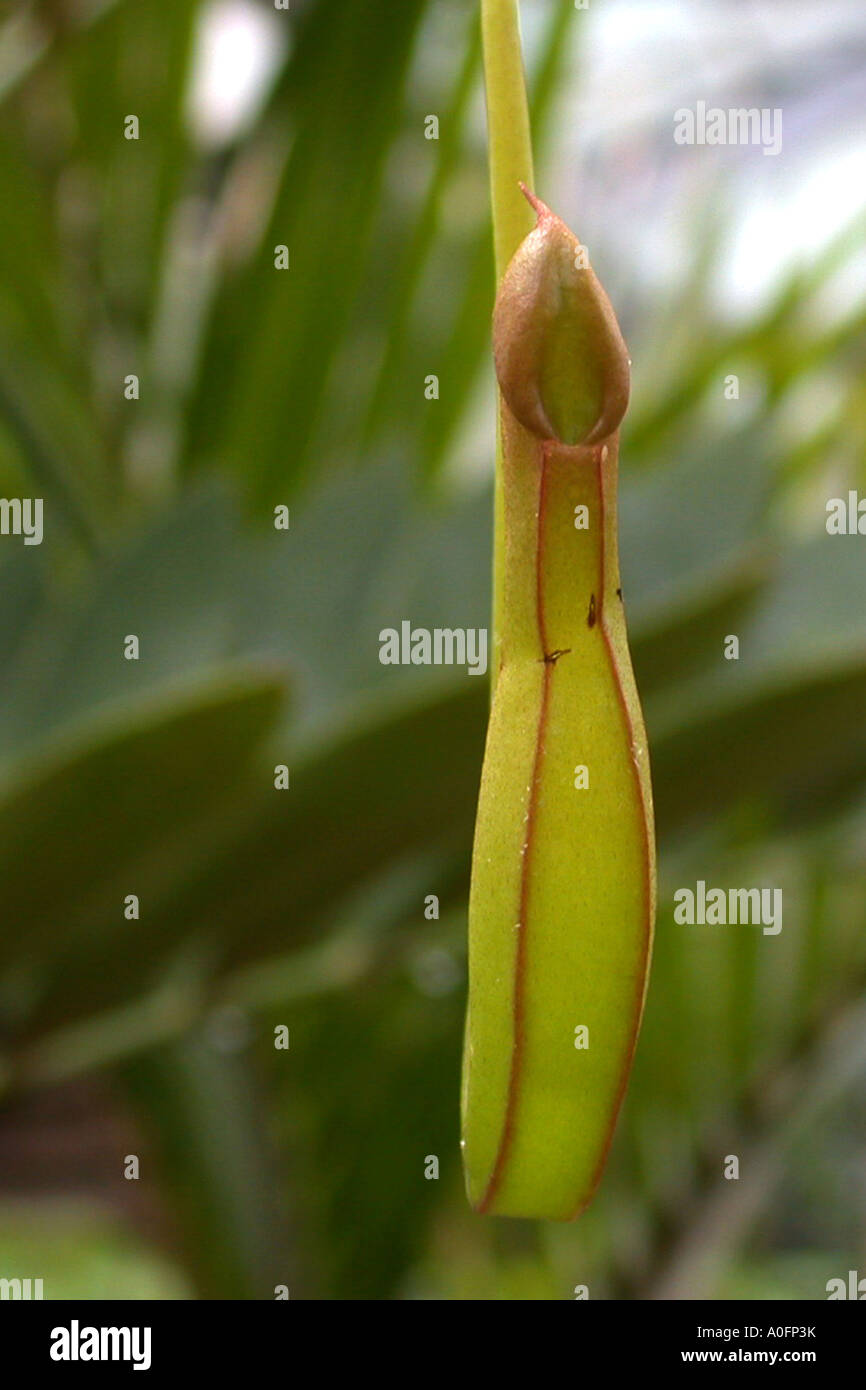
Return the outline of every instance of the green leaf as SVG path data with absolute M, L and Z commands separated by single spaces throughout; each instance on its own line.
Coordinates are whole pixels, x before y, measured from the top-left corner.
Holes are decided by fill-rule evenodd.
M 268 1142 L 262 1102 L 251 1061 L 236 1049 L 228 1050 L 220 1043 L 219 1018 L 215 1019 L 180 1042 L 143 1054 L 119 1069 L 127 1094 L 148 1132 L 147 1156 L 155 1161 L 162 1191 L 179 1229 L 182 1248 L 200 1298 L 274 1300 L 276 1285 L 287 1285 L 291 1295 L 295 1271 L 286 1248 L 285 1212 L 280 1204 L 277 1162 Z
M 119 707 L 87 729 L 68 731 L 7 774 L 0 788 L 0 914 L 7 928 L 0 942 L 3 1012 L 8 1025 L 25 1031 L 63 1022 L 115 1004 L 156 983 L 189 938 L 192 924 L 161 918 L 158 905 L 211 853 L 226 815 L 233 817 L 250 793 L 250 766 L 279 712 L 284 693 L 282 683 L 266 673 L 241 669 L 166 701 Z M 125 920 L 123 902 L 129 893 L 140 897 L 140 919 Z
M 300 21 L 288 71 L 270 109 L 284 121 L 290 117 L 296 133 L 274 196 L 272 213 L 247 262 L 228 276 L 213 308 L 195 407 L 190 452 L 200 461 L 206 457 L 234 471 L 259 506 L 279 501 L 304 474 L 334 355 L 362 277 L 374 222 L 377 190 L 399 112 L 408 61 L 426 0 L 407 0 L 388 11 L 360 7 L 352 0 L 322 0 Z M 279 244 L 289 248 L 290 269 L 275 270 L 274 251 Z

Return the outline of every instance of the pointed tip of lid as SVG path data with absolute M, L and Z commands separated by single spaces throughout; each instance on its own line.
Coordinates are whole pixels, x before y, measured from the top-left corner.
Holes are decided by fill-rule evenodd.
M 552 211 L 523 181 L 519 181 L 519 186 L 521 191 L 533 209 L 540 220 L 545 217 L 554 217 L 555 215 Z

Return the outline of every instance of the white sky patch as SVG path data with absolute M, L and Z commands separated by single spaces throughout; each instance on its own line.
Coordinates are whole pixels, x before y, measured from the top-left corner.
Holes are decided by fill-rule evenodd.
M 287 41 L 287 28 L 276 11 L 270 12 L 249 0 L 213 0 L 203 10 L 198 27 L 188 104 L 188 118 L 195 137 L 206 146 L 219 146 L 236 137 L 251 123 L 270 90 L 271 83 L 285 53 Z
M 727 256 L 720 265 L 715 298 L 734 314 L 754 312 L 756 299 L 765 300 L 775 292 L 794 266 L 813 262 L 832 239 L 843 231 L 864 208 L 863 170 L 866 166 L 866 140 L 823 154 L 819 160 L 802 160 L 782 178 L 771 180 L 744 196 L 738 206 L 734 232 Z M 862 262 L 851 261 L 845 274 L 834 281 L 834 309 L 841 310 L 845 302 L 862 299 L 865 287 Z
M 866 135 L 860 119 L 865 82 L 857 75 L 856 56 L 866 43 L 866 10 L 845 0 L 787 0 L 784 9 L 763 2 L 737 7 L 680 0 L 609 0 L 574 16 L 581 38 L 560 97 L 552 166 L 544 183 L 561 214 L 575 226 L 615 287 L 617 267 L 630 267 L 635 280 L 662 297 L 676 289 L 691 258 L 701 208 L 718 213 L 724 232 L 710 290 L 727 317 L 749 317 L 760 310 L 796 266 L 810 264 L 865 206 L 862 171 L 866 163 Z M 702 100 L 709 107 L 782 109 L 782 149 L 771 159 L 753 147 L 674 146 L 675 112 Z M 824 297 L 823 311 L 832 315 L 864 295 L 862 268 L 853 257 Z

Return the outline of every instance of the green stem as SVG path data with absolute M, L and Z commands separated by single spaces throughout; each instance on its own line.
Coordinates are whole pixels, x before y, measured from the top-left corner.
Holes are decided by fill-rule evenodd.
M 517 246 L 532 229 L 535 218 L 519 188 L 521 181 L 533 187 L 532 150 L 520 35 L 518 0 L 482 0 L 482 33 L 487 102 L 491 192 L 497 281 L 501 278 Z
M 520 191 L 521 182 L 533 188 L 534 180 L 530 129 L 520 34 L 518 0 L 481 0 L 482 34 L 487 102 L 491 197 L 497 284 L 516 249 L 535 224 L 532 212 Z M 504 604 L 504 530 L 503 457 L 501 440 L 498 436 L 496 458 L 494 541 L 493 607 L 493 657 L 490 677 L 495 685 L 499 664 L 499 646 Z

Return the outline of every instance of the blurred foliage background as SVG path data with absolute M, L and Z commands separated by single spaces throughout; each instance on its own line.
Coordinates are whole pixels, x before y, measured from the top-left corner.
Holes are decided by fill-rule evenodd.
M 465 1206 L 459 1167 L 458 1102 L 468 861 L 487 700 L 486 684 L 457 669 L 381 667 L 380 628 L 488 624 L 494 400 L 488 346 L 493 287 L 476 5 L 449 0 L 294 0 L 288 13 L 254 0 L 34 0 L 0 9 L 0 494 L 45 498 L 45 543 L 0 542 L 0 1276 L 45 1279 L 45 1297 L 272 1298 L 275 1284 L 309 1298 L 559 1299 L 586 1283 L 593 1298 L 824 1298 L 826 1281 L 866 1267 L 866 570 L 863 537 L 826 534 L 825 502 L 865 484 L 863 95 L 866 24 L 860 4 L 658 2 L 523 0 L 539 189 L 587 243 L 631 345 L 636 383 L 623 437 L 622 543 L 625 594 L 652 749 L 662 864 L 656 959 L 637 1064 L 604 1183 L 591 1211 L 569 1228 L 475 1217 Z M 784 930 L 674 925 L 671 895 L 700 878 L 720 887 L 781 886 Z M 675 145 L 674 110 L 696 102 L 783 110 L 783 150 Z M 725 1155 L 740 1156 L 740 1181 L 722 1179 Z M 140 636 L 140 661 L 122 659 L 127 633 Z M 740 636 L 740 661 L 721 655 L 729 633 Z M 439 895 L 440 920 L 424 919 L 425 895 Z M 140 1155 L 141 1179 L 124 1178 L 126 1155 Z M 291 767 L 290 790 L 273 789 L 279 763 Z M 273 268 L 277 244 L 290 248 L 290 270 Z M 290 530 L 274 529 L 277 505 L 290 506 Z M 139 116 L 140 139 L 123 138 L 126 115 Z M 439 116 L 439 140 L 424 139 L 426 115 Z M 439 1156 L 439 1181 L 424 1179 L 426 1156 Z M 125 920 L 124 897 L 135 893 L 141 918 Z

